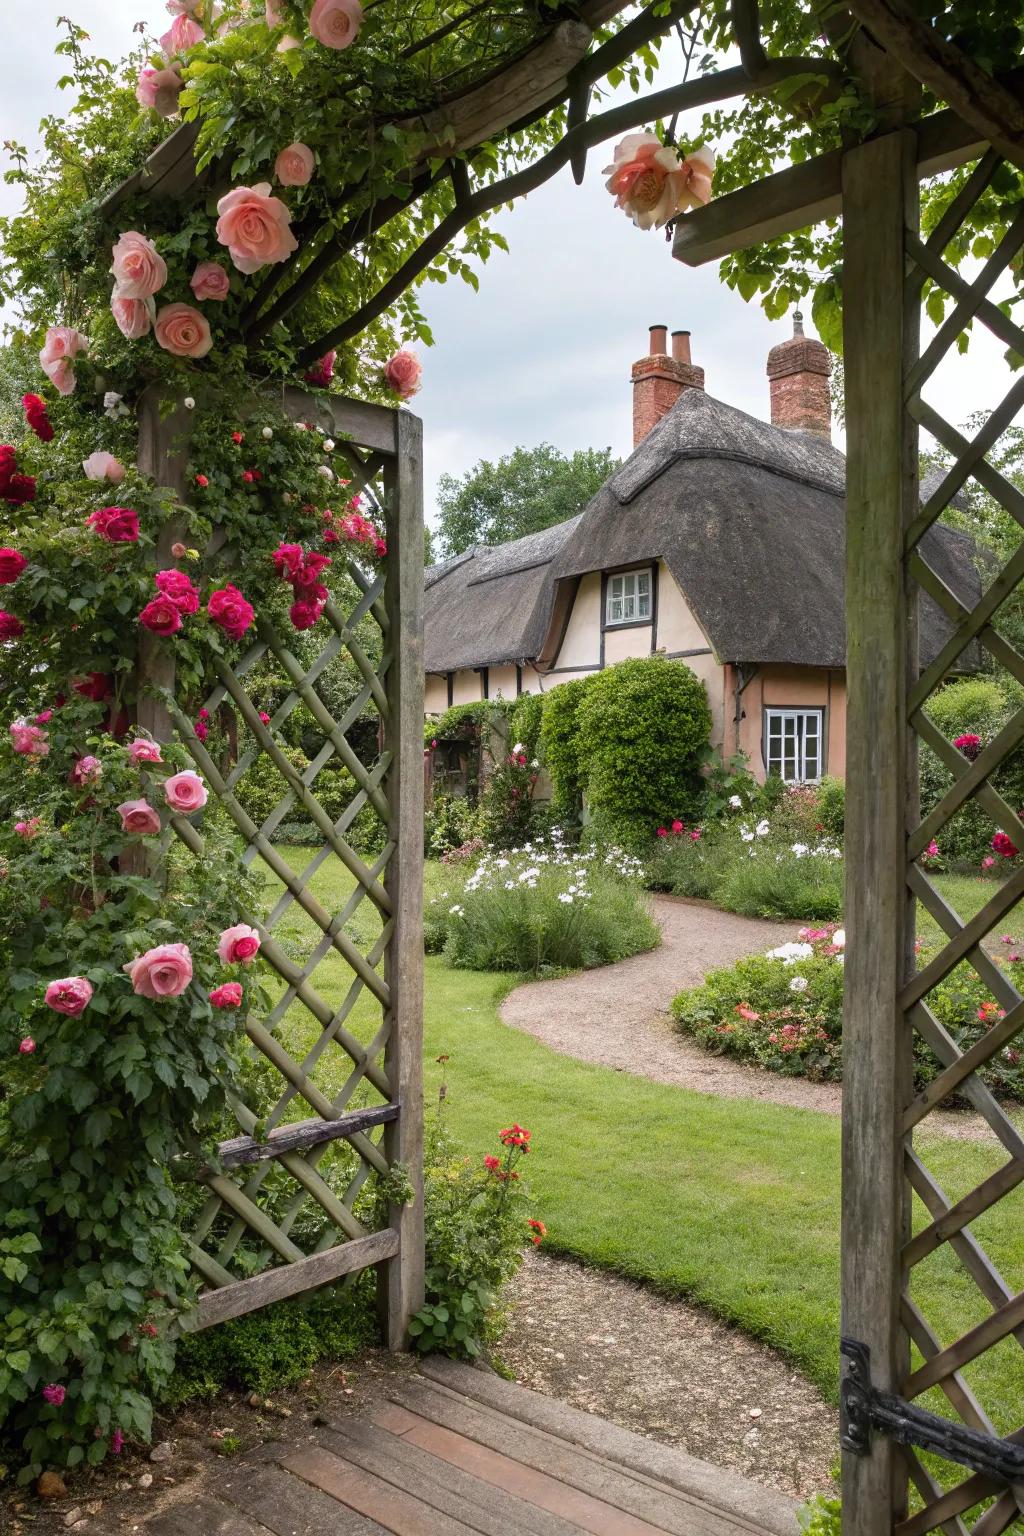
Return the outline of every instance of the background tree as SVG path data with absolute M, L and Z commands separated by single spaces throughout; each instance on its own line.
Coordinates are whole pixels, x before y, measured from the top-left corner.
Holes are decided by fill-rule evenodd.
M 439 478 L 437 496 L 440 511 L 436 541 L 438 557 L 449 558 L 476 544 L 496 544 L 544 529 L 570 518 L 580 511 L 621 463 L 608 448 L 578 450 L 569 457 L 545 442 L 532 449 L 519 446 L 495 463 L 483 460 L 459 479 L 447 474 Z

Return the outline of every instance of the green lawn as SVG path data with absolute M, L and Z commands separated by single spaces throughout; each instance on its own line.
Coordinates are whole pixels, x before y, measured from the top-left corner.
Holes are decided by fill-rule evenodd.
M 746 1101 L 720 1100 L 574 1061 L 501 1024 L 496 1011 L 508 978 L 449 970 L 438 958 L 428 959 L 425 1056 L 428 1106 L 435 1100 L 442 1070 L 434 1058 L 446 1054 L 449 1122 L 473 1157 L 492 1150 L 497 1129 L 517 1119 L 534 1132 L 528 1177 L 549 1230 L 548 1247 L 652 1283 L 668 1293 L 684 1294 L 780 1349 L 831 1397 L 837 1393 L 839 1122 L 829 1116 Z M 949 1255 L 940 1253 L 917 1269 L 920 1304 L 947 1343 L 990 1310 Z M 1024 1423 L 1024 1354 L 1011 1344 L 964 1372 L 1003 1432 Z M 932 1137 L 921 1142 L 928 1164 L 951 1198 L 957 1198 L 1006 1159 L 989 1145 Z M 973 1227 L 1014 1290 L 1024 1287 L 1024 1252 L 1019 1204 L 1012 1195 Z M 350 888 L 348 875 L 332 859 L 317 873 L 312 885 L 326 906 L 339 911 Z M 332 1002 L 343 997 L 351 975 L 341 961 L 327 960 L 317 973 L 317 988 Z M 282 1031 L 294 1051 L 313 1043 L 319 1030 L 299 1007 L 286 1018 Z M 379 1019 L 365 997 L 354 1013 L 353 1030 L 365 1039 Z M 364 943 L 377 924 L 366 902 L 349 927 Z M 310 931 L 301 918 L 282 930 L 299 951 L 308 947 Z M 330 1069 L 339 1084 L 347 1073 L 341 1052 Z M 436 892 L 442 871 L 427 875 Z M 297 868 L 305 861 L 299 850 L 291 850 Z

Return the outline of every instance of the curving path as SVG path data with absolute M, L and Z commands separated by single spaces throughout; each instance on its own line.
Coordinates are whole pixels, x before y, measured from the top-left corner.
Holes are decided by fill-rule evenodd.
M 700 982 L 708 972 L 796 938 L 800 923 L 767 921 L 724 912 L 705 902 L 664 895 L 653 896 L 654 914 L 662 930 L 661 947 L 615 964 L 559 979 L 528 983 L 513 990 L 501 1008 L 503 1022 L 533 1035 L 564 1055 L 720 1097 L 751 1099 L 839 1115 L 841 1108 L 841 1085 L 779 1076 L 728 1058 L 711 1055 L 676 1030 L 668 1010 L 676 993 Z M 992 1139 L 992 1132 L 979 1115 L 953 1111 L 932 1113 L 928 1129 L 967 1139 Z

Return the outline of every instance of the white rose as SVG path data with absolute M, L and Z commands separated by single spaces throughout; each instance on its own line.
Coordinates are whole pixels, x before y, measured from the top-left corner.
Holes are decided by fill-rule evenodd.
M 274 435 L 273 429 L 268 426 L 262 429 L 262 438 L 267 441 L 271 441 Z
M 184 398 L 183 403 L 184 407 L 189 410 L 194 410 L 196 402 L 193 397 L 189 396 Z
M 809 984 L 807 978 L 797 975 L 792 978 L 789 984 L 789 990 L 794 993 L 802 993 L 806 991 Z

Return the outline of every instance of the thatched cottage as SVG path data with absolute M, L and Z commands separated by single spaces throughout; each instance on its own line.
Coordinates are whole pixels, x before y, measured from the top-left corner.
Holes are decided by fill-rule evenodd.
M 831 442 L 828 350 L 804 335 L 798 316 L 792 338 L 768 354 L 772 422 L 761 421 L 706 394 L 703 370 L 691 363 L 688 332 L 673 333 L 671 355 L 665 327 L 651 328 L 649 354 L 633 366 L 634 451 L 577 518 L 497 547 L 475 547 L 428 570 L 426 600 L 426 710 L 435 716 L 454 703 L 543 690 L 628 658 L 659 652 L 685 662 L 705 683 L 713 717 L 713 744 L 727 757 L 742 751 L 759 779 L 774 771 L 790 782 L 844 774 L 846 721 L 844 603 L 845 459 Z M 971 539 L 942 526 L 928 533 L 923 549 L 932 568 L 965 602 L 975 603 L 980 586 Z M 932 599 L 921 598 L 921 653 L 925 662 L 935 656 L 951 629 Z

